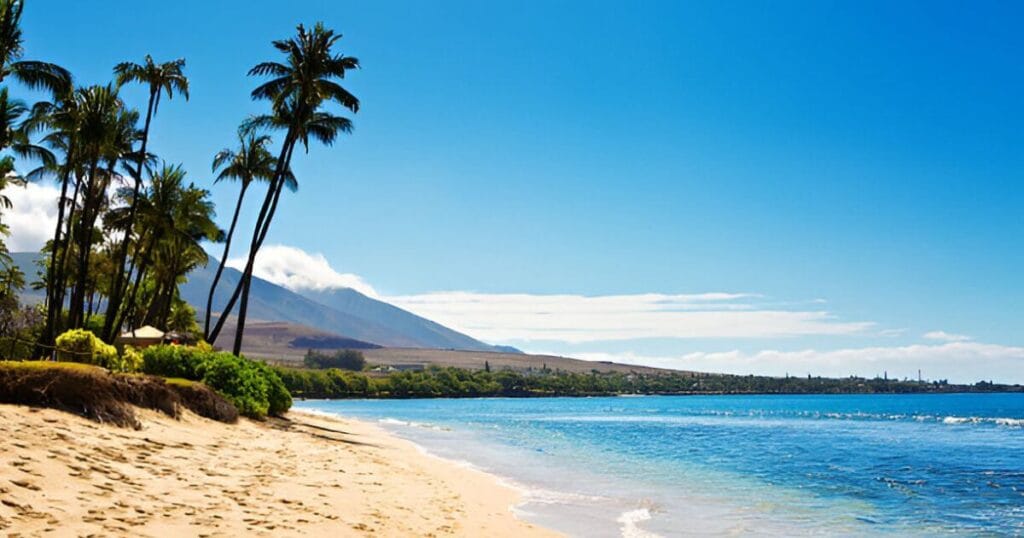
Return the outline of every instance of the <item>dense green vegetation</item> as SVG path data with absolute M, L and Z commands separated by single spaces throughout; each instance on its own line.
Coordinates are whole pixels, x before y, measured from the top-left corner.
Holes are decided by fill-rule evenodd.
M 281 415 L 291 407 L 292 401 L 290 394 L 276 372 L 267 365 L 225 352 L 217 352 L 206 346 L 194 346 L 157 345 L 142 350 L 142 371 L 147 374 L 173 378 L 201 381 L 231 401 L 242 415 L 254 418 L 261 418 L 267 415 Z
M 308 351 L 304 358 L 304 364 L 307 368 L 314 369 L 329 369 L 331 368 L 354 371 L 360 371 L 364 369 L 366 365 L 366 361 L 362 353 L 356 350 L 348 349 L 336 351 L 330 354 L 320 352 L 313 350 Z
M 245 326 L 253 262 L 266 237 L 284 189 L 295 190 L 298 184 L 291 165 L 296 148 L 308 152 L 310 140 L 328 145 L 352 130 L 352 120 L 336 114 L 334 109 L 358 112 L 359 100 L 340 84 L 348 71 L 359 68 L 359 60 L 339 52 L 340 35 L 318 23 L 310 27 L 298 25 L 294 36 L 271 43 L 279 58 L 258 63 L 246 74 L 262 79 L 247 97 L 269 105 L 242 121 L 235 134 L 237 149 L 211 150 L 215 181 L 236 180 L 241 186 L 226 233 L 216 223 L 209 191 L 191 181 L 181 165 L 162 161 L 154 151 L 161 106 L 174 99 L 188 101 L 191 90 L 184 59 L 125 61 L 113 66 L 109 83 L 80 84 L 66 68 L 42 61 L 26 60 L 21 22 L 26 0 L 0 0 L 0 343 L 7 358 L 54 358 L 56 348 L 88 347 L 75 353 L 110 359 L 101 346 L 81 336 L 58 347 L 55 339 L 69 330 L 88 329 L 106 344 L 112 344 L 121 332 L 147 325 L 214 342 L 237 306 L 234 354 L 239 354 Z M 18 294 L 30 281 L 11 260 L 4 242 L 3 210 L 12 206 L 3 190 L 46 179 L 55 183 L 61 192 L 55 204 L 56 223 L 43 250 L 44 257 L 32 286 L 46 292 L 41 307 L 26 308 L 18 303 Z M 233 239 L 238 241 L 238 217 L 249 192 L 265 184 L 252 237 L 246 237 L 247 264 L 226 305 L 213 304 Z M 203 328 L 197 324 L 195 308 L 182 300 L 178 289 L 191 270 L 210 261 L 201 243 L 225 242 L 204 310 Z M 9 78 L 18 81 L 37 102 L 28 104 L 10 93 Z M 126 85 L 141 85 L 143 98 L 134 104 L 124 98 Z M 118 370 L 130 368 L 105 360 L 103 364 Z
M 789 394 L 816 393 L 897 393 L 1021 391 L 1024 387 L 980 382 L 974 385 L 952 385 L 945 382 L 923 382 L 855 378 L 785 377 L 743 376 L 679 373 L 649 374 L 600 373 L 596 371 L 586 374 L 541 370 L 529 372 L 473 370 L 433 367 L 418 372 L 395 372 L 382 377 L 336 369 L 318 370 L 279 367 L 274 367 L 286 387 L 297 398 L 396 398 L 485 397 L 596 396 L 630 394 Z

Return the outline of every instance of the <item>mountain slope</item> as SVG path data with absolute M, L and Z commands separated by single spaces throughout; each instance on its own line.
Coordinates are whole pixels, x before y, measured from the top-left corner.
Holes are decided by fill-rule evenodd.
M 305 297 L 336 310 L 388 327 L 418 341 L 435 343 L 430 348 L 484 351 L 497 351 L 496 347 L 487 345 L 466 335 L 382 301 L 374 299 L 348 288 L 342 288 L 331 290 L 301 292 Z
M 249 318 L 255 320 L 288 322 L 387 347 L 450 349 L 477 351 L 491 351 L 497 348 L 398 308 L 348 289 L 302 295 L 262 279 L 254 277 L 250 293 Z M 199 310 L 205 308 L 209 288 L 217 267 L 212 263 L 207 267 L 197 269 L 188 275 L 188 282 L 181 286 L 180 291 L 183 298 Z M 222 276 L 214 302 L 215 308 L 223 308 L 241 276 L 239 271 L 228 267 Z M 14 253 L 15 262 L 26 274 L 26 280 L 30 282 L 36 280 L 38 253 Z M 22 295 L 22 301 L 34 303 L 43 301 L 44 292 L 26 289 Z M 224 345 L 228 340 L 219 340 L 217 344 Z

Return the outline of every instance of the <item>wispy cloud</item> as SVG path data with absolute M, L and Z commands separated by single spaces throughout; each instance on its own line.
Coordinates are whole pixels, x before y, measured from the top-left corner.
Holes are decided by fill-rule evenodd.
M 841 321 L 828 311 L 813 309 L 808 310 L 767 308 L 757 305 L 757 295 L 745 293 L 659 294 L 607 295 L 603 296 L 516 294 L 491 294 L 453 291 L 389 297 L 391 302 L 416 313 L 489 341 L 500 342 L 558 341 L 574 343 L 653 338 L 772 338 L 817 335 L 843 335 L 864 333 L 873 327 L 874 323 Z
M 465 291 L 445 291 L 419 294 L 381 297 L 386 301 L 480 339 L 494 343 L 551 342 L 577 343 L 657 338 L 678 339 L 773 338 L 864 334 L 874 329 L 874 323 L 865 321 L 844 321 L 822 308 L 820 302 L 805 304 L 766 303 L 760 295 L 752 293 L 714 292 L 687 294 L 656 293 L 590 296 L 567 294 L 478 293 Z M 379 298 L 377 291 L 358 275 L 337 272 L 320 253 L 311 254 L 297 248 L 283 245 L 269 245 L 261 249 L 254 273 L 260 277 L 293 290 L 318 290 L 347 287 Z M 245 263 L 240 256 L 229 261 L 230 267 L 241 268 Z
M 948 342 L 963 342 L 971 340 L 973 339 L 969 336 L 960 334 L 950 333 L 943 331 L 931 331 L 922 335 L 924 339 Z
M 333 269 L 323 255 L 319 253 L 310 254 L 299 248 L 282 245 L 265 245 L 259 250 L 253 272 L 254 275 L 294 291 L 350 288 L 372 297 L 378 297 L 376 290 L 358 275 L 347 273 L 341 273 Z M 246 262 L 245 256 L 228 259 L 227 265 L 240 270 L 244 269 Z

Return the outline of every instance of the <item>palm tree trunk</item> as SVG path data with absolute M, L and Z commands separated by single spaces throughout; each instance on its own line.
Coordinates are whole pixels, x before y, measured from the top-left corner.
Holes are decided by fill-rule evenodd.
M 208 342 L 214 344 L 243 290 L 247 275 L 251 276 L 256 251 L 262 243 L 261 236 L 265 236 L 265 232 L 261 234 L 271 205 L 273 204 L 278 183 L 283 182 L 284 172 L 290 168 L 285 159 L 289 159 L 290 153 L 289 148 L 294 146 L 293 128 L 289 128 L 283 144 L 281 153 L 278 159 L 274 177 L 269 184 L 268 191 L 258 217 L 245 270 L 226 307 L 222 312 L 215 327 L 208 336 Z M 240 327 L 244 326 L 244 321 L 240 312 Z M 236 340 L 240 350 L 240 340 L 236 330 Z
M 136 171 L 132 202 L 130 207 L 124 236 L 114 262 L 114 279 L 112 284 L 102 332 L 102 338 L 109 342 L 113 340 L 117 329 L 113 324 L 117 315 L 117 311 L 121 306 L 122 300 L 128 284 L 124 274 L 131 234 L 134 224 L 142 182 L 142 174 L 145 162 L 149 131 L 154 110 L 155 98 L 154 92 L 151 90 L 140 146 L 140 152 Z
M 233 236 L 236 226 L 242 204 L 249 182 L 243 180 L 242 185 L 231 222 L 225 241 L 225 247 L 217 270 L 211 285 L 204 315 L 204 338 L 209 338 L 210 324 L 214 297 L 217 286 L 222 275 L 227 261 Z
M 150 262 L 149 258 L 152 248 L 155 243 L 155 237 L 151 236 L 149 242 L 142 252 L 142 260 L 139 265 L 136 280 L 128 297 L 127 308 L 133 310 L 132 316 L 128 317 L 130 329 L 134 329 L 136 322 L 134 312 L 134 307 L 139 287 L 144 278 Z M 121 322 L 117 326 L 121 324 L 125 315 L 124 309 L 120 309 Z
M 58 256 L 56 279 L 54 290 L 57 307 L 56 314 L 55 337 L 63 328 L 62 316 L 65 300 L 70 259 L 72 253 L 74 224 L 79 195 L 83 180 L 81 176 L 76 175 L 74 189 L 67 215 L 65 219 L 64 241 Z
M 88 278 L 88 263 L 91 251 L 93 225 L 99 208 L 93 199 L 99 194 L 95 192 L 97 185 L 97 175 L 99 166 L 98 157 L 92 161 L 89 170 L 89 177 L 83 197 L 83 209 L 79 229 L 80 233 L 78 259 L 78 272 L 69 307 L 70 326 L 77 327 L 82 325 L 84 312 L 85 296 Z
M 254 236 L 242 282 L 241 299 L 233 349 L 235 355 L 240 355 L 244 334 L 244 328 L 246 320 L 249 294 L 255 259 L 269 229 L 270 224 L 275 213 L 283 187 L 285 171 L 290 169 L 290 162 L 295 143 L 294 137 L 289 136 L 282 150 L 275 176 L 276 181 L 273 185 L 273 199 L 261 227 Z
M 50 261 L 47 271 L 46 282 L 48 286 L 47 291 L 47 314 L 45 324 L 35 347 L 34 356 L 43 357 L 47 350 L 42 346 L 51 346 L 55 337 L 56 317 L 60 310 L 55 300 L 56 290 L 56 265 L 60 246 L 61 230 L 64 219 L 64 211 L 71 174 L 70 167 L 64 173 L 58 207 L 57 221 L 53 240 L 51 244 Z

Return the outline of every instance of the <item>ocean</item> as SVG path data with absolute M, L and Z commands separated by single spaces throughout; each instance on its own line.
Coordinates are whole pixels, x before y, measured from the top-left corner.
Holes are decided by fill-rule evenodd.
M 613 537 L 756 535 L 1018 535 L 1024 534 L 1024 394 L 947 394 L 925 395 L 654 396 L 578 398 L 300 401 L 294 407 L 375 421 L 433 454 L 490 472 L 524 492 L 524 502 L 514 509 L 523 519 L 576 536 Z

